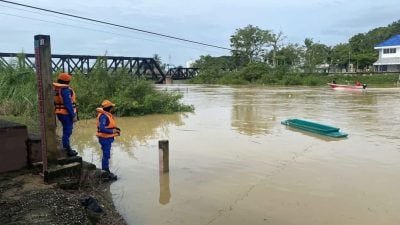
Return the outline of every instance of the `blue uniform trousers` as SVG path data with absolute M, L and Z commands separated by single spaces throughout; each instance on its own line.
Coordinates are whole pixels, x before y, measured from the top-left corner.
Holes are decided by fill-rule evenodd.
M 114 138 L 106 138 L 98 137 L 100 145 L 101 143 L 101 148 L 103 153 L 102 162 L 102 169 L 105 170 L 109 170 L 109 162 L 110 158 L 111 146 L 114 140 Z
M 57 116 L 59 120 L 62 124 L 63 128 L 63 132 L 62 139 L 63 148 L 67 148 L 66 149 L 70 148 L 70 136 L 72 135 L 73 125 L 73 119 L 68 115 L 63 115 L 57 114 Z

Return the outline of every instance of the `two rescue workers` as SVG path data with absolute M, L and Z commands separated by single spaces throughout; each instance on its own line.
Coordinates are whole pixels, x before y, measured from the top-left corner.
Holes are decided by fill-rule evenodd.
M 72 77 L 70 74 L 64 73 L 60 73 L 57 82 L 53 82 L 54 94 L 55 113 L 62 126 L 63 129 L 62 140 L 63 151 L 69 156 L 75 156 L 79 153 L 72 149 L 70 143 L 70 139 L 73 129 L 73 125 L 77 120 L 77 115 L 76 96 L 70 84 Z M 106 178 L 110 180 L 117 180 L 117 176 L 110 172 L 109 163 L 111 152 L 111 147 L 115 136 L 119 136 L 121 131 L 116 125 L 116 122 L 111 112 L 115 104 L 108 100 L 104 100 L 101 105 L 101 107 L 96 109 L 98 113 L 96 120 L 97 130 L 96 137 L 97 135 L 103 153 L 102 162 L 102 169 Z

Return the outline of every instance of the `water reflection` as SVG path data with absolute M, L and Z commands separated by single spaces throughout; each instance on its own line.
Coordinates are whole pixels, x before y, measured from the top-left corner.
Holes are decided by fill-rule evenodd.
M 382 108 L 389 108 L 388 104 L 393 100 L 387 98 L 387 93 L 371 89 L 367 92 L 358 92 L 332 91 L 320 88 L 296 89 L 243 88 L 241 89 L 236 89 L 232 92 L 231 127 L 239 133 L 251 136 L 257 135 L 272 134 L 272 128 L 278 123 L 281 118 L 300 118 L 314 120 L 334 124 L 338 123 L 343 126 L 349 126 L 353 124 L 376 123 L 381 120 Z
M 167 173 L 160 172 L 159 175 L 159 184 L 160 188 L 159 201 L 160 204 L 165 205 L 169 203 L 170 201 L 171 196 L 170 187 L 170 179 L 168 171 Z
M 172 125 L 179 126 L 184 125 L 183 118 L 188 116 L 183 113 L 174 113 L 176 114 L 164 115 L 153 115 L 138 117 L 128 117 L 116 118 L 118 127 L 121 127 L 121 136 L 117 137 L 115 142 L 113 143 L 113 147 L 116 146 L 121 150 L 128 153 L 132 157 L 134 157 L 133 153 L 133 149 L 139 145 L 146 145 L 148 139 L 162 138 L 169 133 L 168 127 Z M 73 135 L 71 140 L 73 147 L 81 151 L 95 147 L 98 153 L 101 151 L 97 138 L 95 135 L 96 131 L 96 123 L 94 119 L 90 120 L 79 121 L 75 126 Z
M 355 122 L 361 124 L 362 124 L 368 121 L 368 122 L 379 123 L 379 117 L 378 115 L 379 113 L 377 105 L 379 105 L 378 101 L 378 97 L 372 93 L 363 92 L 357 94 L 361 96 L 353 97 L 355 96 L 350 96 L 352 99 L 352 105 L 349 105 L 345 106 L 347 113 L 354 113 L 358 115 L 353 117 L 355 118 L 350 118 Z
M 239 133 L 252 136 L 261 134 L 270 133 L 270 129 L 275 122 L 275 105 L 273 100 L 266 104 L 265 99 L 262 93 L 258 92 L 253 92 L 251 89 L 246 91 L 233 93 L 232 98 L 233 98 L 233 102 L 231 114 L 231 124 L 232 128 L 238 131 Z

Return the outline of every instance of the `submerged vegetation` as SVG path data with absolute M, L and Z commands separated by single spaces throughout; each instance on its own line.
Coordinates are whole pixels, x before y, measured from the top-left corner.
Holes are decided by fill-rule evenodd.
M 136 76 L 132 76 L 123 70 L 110 74 L 104 68 L 98 67 L 88 74 L 74 73 L 74 77 L 70 83 L 77 95 L 77 100 L 80 119 L 94 118 L 96 114 L 96 108 L 100 106 L 102 100 L 109 99 L 117 104 L 114 111 L 116 116 L 132 116 L 159 113 L 186 112 L 195 110 L 192 105 L 185 105 L 180 101 L 183 96 L 179 93 L 174 93 L 157 90 L 151 81 L 145 80 Z M 34 71 L 30 68 L 26 68 L 14 62 L 12 66 L 0 67 L 0 117 L 21 122 L 30 126 L 38 121 L 38 105 L 36 81 L 36 77 Z M 56 72 L 53 80 L 56 80 Z

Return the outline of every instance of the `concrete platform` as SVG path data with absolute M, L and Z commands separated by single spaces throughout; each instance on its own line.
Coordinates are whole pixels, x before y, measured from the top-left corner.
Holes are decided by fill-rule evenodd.
M 48 169 L 44 174 L 44 182 L 47 183 L 52 183 L 57 182 L 58 179 L 64 178 L 76 179 L 79 183 L 79 179 L 81 174 L 82 167 L 82 163 L 76 162 L 66 164 L 62 165 L 54 165 L 48 168 Z

